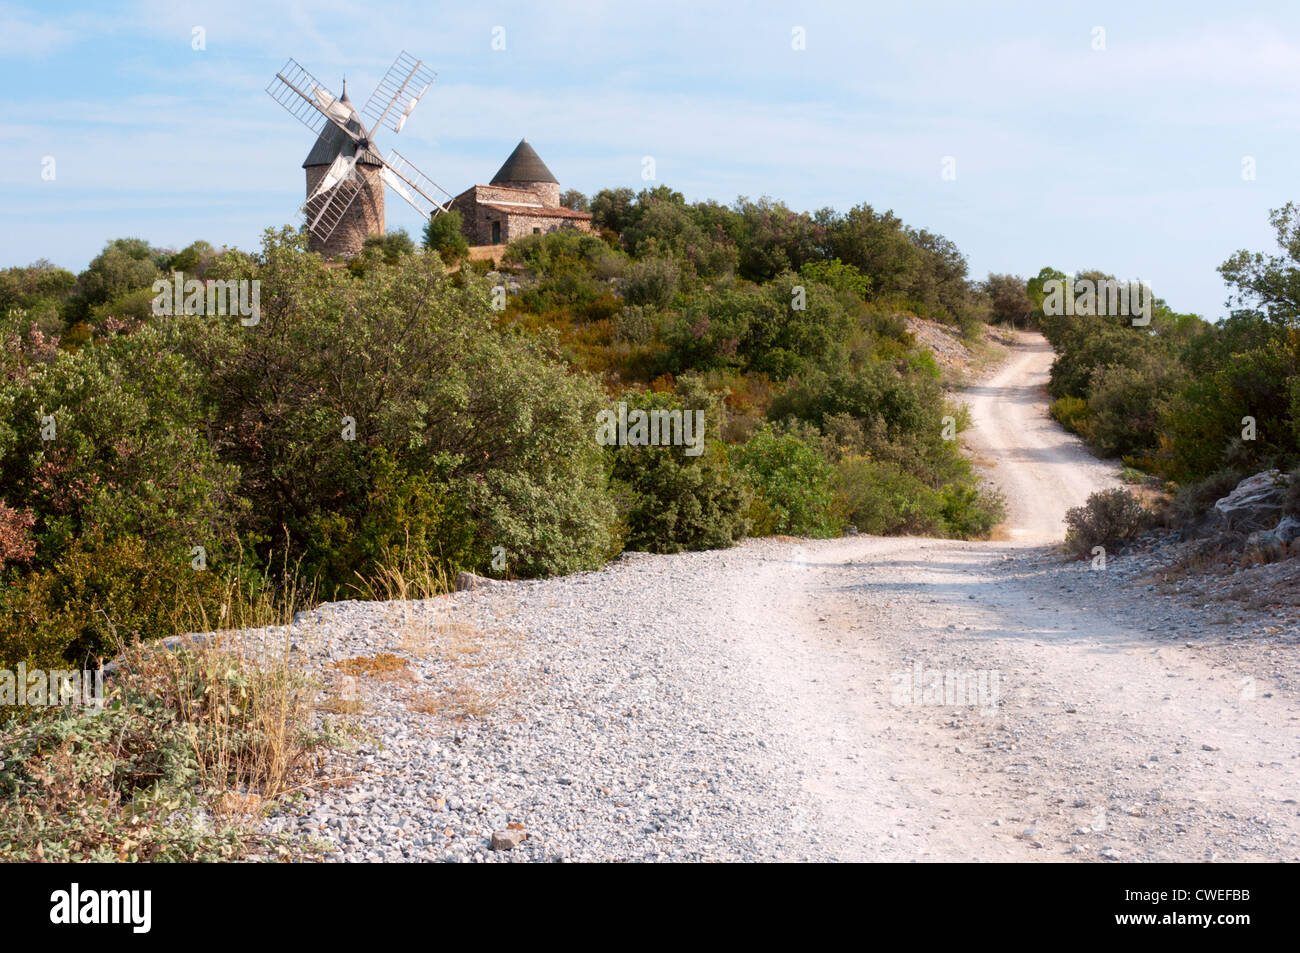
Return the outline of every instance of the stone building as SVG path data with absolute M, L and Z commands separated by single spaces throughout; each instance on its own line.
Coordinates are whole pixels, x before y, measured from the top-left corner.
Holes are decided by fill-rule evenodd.
M 320 253 L 327 258 L 350 257 L 360 252 L 367 236 L 385 234 L 384 185 L 380 175 L 381 164 L 378 157 L 368 149 L 363 151 L 356 164 L 361 190 L 353 200 L 327 240 L 322 242 L 313 231 L 309 237 L 309 250 Z M 306 195 L 310 197 L 330 166 L 340 154 L 350 157 L 355 155 L 355 145 L 333 122 L 327 122 L 312 149 L 303 163 L 306 177 Z M 339 101 L 353 111 L 346 125 L 364 138 L 366 132 L 348 98 L 345 84 Z M 319 204 L 329 192 L 311 206 L 319 209 Z
M 457 196 L 450 205 L 462 215 L 464 234 L 471 245 L 477 246 L 507 243 L 528 234 L 544 234 L 563 228 L 573 228 L 588 232 L 592 230 L 590 214 L 560 206 L 560 184 L 526 140 L 521 141 L 488 185 L 476 185 Z

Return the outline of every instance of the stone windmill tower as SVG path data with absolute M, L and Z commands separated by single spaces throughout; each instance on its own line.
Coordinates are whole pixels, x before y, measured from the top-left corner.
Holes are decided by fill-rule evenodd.
M 325 258 L 350 257 L 359 253 L 366 239 L 373 235 L 383 235 L 385 231 L 384 187 L 381 173 L 383 160 L 369 149 L 361 149 L 333 122 L 324 125 L 316 142 L 303 163 L 306 180 L 306 202 L 310 205 L 333 164 L 340 156 L 355 163 L 354 171 L 358 179 L 359 190 L 328 235 L 322 239 L 319 230 L 312 230 L 309 236 L 308 250 L 321 253 Z M 365 137 L 365 131 L 348 97 L 345 80 L 342 93 L 337 102 L 351 112 L 344 125 L 357 137 Z
M 450 195 L 393 149 L 382 158 L 373 141 L 381 124 L 399 133 L 433 80 L 434 74 L 403 51 L 359 113 L 345 94 L 337 98 L 291 58 L 267 88 L 269 94 L 318 136 L 304 163 L 307 198 L 302 208 L 309 231 L 309 249 L 329 258 L 350 257 L 360 251 L 367 237 L 385 234 L 384 184 L 393 189 L 427 219 L 446 210 Z

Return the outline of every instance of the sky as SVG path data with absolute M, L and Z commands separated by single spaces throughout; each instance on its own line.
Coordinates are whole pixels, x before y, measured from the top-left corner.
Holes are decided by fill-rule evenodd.
M 401 50 L 435 69 L 438 78 L 400 134 L 378 133 L 381 150 L 394 147 L 451 194 L 490 179 L 521 137 L 527 137 L 565 189 L 670 186 L 694 200 L 770 196 L 800 210 L 868 204 L 953 240 L 968 258 L 971 274 L 1099 270 L 1146 282 L 1176 310 L 1220 318 L 1228 295 L 1216 267 L 1237 249 L 1275 250 L 1267 212 L 1300 197 L 1300 4 L 1171 2 L 897 3 L 852 2 L 440 3 L 133 0 L 120 3 L 0 2 L 0 268 L 45 258 L 79 272 L 110 238 L 132 236 L 177 249 L 197 240 L 255 250 L 264 228 L 293 222 L 304 195 L 303 161 L 314 137 L 264 92 L 290 56 L 337 93 L 344 75 L 358 109 Z M 420 232 L 420 216 L 389 192 L 388 227 Z

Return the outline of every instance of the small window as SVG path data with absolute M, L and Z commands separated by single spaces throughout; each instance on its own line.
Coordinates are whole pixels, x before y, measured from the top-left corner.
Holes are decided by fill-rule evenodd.
M 532 230 L 533 234 L 540 234 L 542 230 L 538 227 L 534 227 Z

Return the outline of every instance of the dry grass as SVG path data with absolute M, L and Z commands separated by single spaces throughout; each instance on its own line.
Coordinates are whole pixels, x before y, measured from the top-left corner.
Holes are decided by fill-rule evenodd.
M 475 626 L 464 622 L 440 621 L 426 615 L 419 618 L 405 617 L 398 628 L 399 643 L 402 650 L 419 658 L 469 668 L 480 667 L 486 663 L 485 647 L 488 640 L 487 634 Z
M 336 661 L 330 666 L 347 676 L 358 677 L 369 677 L 381 680 L 394 680 L 405 674 L 409 666 L 408 661 L 390 653 L 380 653 L 372 656 L 358 657 Z
M 358 583 L 354 585 L 359 597 L 367 601 L 386 602 L 396 601 L 405 602 L 435 598 L 454 590 L 453 581 L 442 564 L 423 553 L 413 553 L 408 545 L 400 562 L 381 565 L 371 577 L 361 577 L 358 573 Z
M 501 703 L 513 696 L 512 690 L 505 686 L 487 692 L 470 685 L 452 686 L 438 693 L 424 692 L 417 694 L 407 701 L 409 710 L 428 715 L 456 720 L 481 719 L 494 712 Z
M 292 793 L 321 772 L 319 748 L 326 737 L 313 726 L 314 685 L 284 657 L 271 658 L 223 638 L 191 640 L 172 650 L 157 643 L 127 647 L 106 686 L 109 695 L 102 712 L 90 716 L 54 708 L 25 723 L 0 729 L 0 748 L 9 753 L 0 781 L 8 796 L 0 806 L 0 858 L 36 857 L 51 860 L 235 860 L 253 851 L 289 857 L 289 845 L 271 842 L 252 827 L 267 805 Z M 207 813 L 213 823 L 195 826 L 187 818 L 192 812 Z
M 174 712 L 198 762 L 202 789 L 219 801 L 228 795 L 255 792 L 265 799 L 272 799 L 294 787 L 307 765 L 312 744 L 311 715 L 317 690 L 286 656 L 275 659 L 258 658 L 239 647 L 216 639 L 195 648 L 172 652 L 148 646 L 133 648 L 124 656 L 121 669 L 134 688 L 160 700 Z

